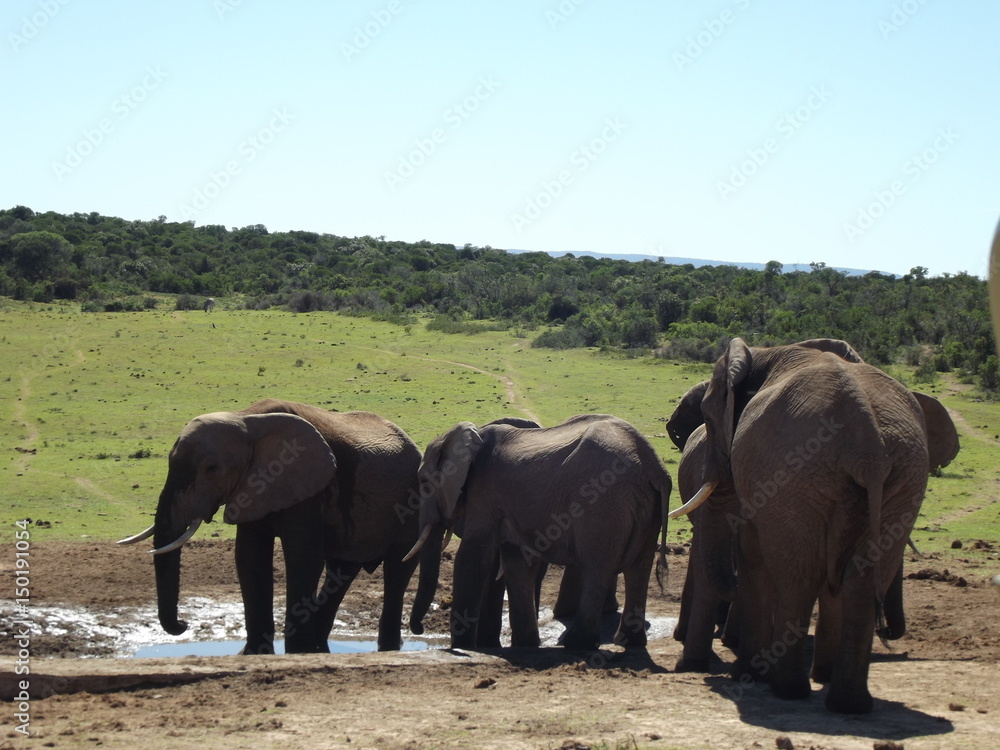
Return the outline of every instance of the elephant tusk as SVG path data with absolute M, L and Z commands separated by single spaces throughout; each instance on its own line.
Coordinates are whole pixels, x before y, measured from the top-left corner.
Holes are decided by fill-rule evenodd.
M 446 549 L 450 542 L 453 535 L 453 530 L 449 527 L 446 532 L 442 546 L 442 550 Z
M 909 536 L 907 540 L 908 545 L 918 557 L 923 557 L 922 553 L 918 549 L 912 539 L 912 536 Z
M 133 544 L 148 538 L 154 534 L 154 526 L 151 526 L 140 533 L 115 542 L 120 545 L 126 545 Z
M 419 538 L 411 550 L 404 557 L 401 561 L 406 562 L 416 555 L 423 546 L 429 537 L 432 530 L 432 525 L 428 523 L 425 526 Z
M 699 489 L 698 493 L 686 503 L 668 514 L 668 518 L 675 518 L 690 513 L 706 501 L 719 482 L 707 482 Z
M 155 555 L 167 553 L 175 550 L 184 545 L 194 534 L 203 521 L 199 518 L 194 521 L 182 535 L 175 541 L 163 547 L 151 551 L 150 553 Z

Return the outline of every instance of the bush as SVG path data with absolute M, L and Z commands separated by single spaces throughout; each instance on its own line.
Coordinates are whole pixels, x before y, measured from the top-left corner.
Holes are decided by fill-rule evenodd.
M 179 295 L 176 299 L 176 310 L 181 311 L 195 310 L 200 308 L 199 300 L 196 296 L 185 293 Z
M 580 329 L 576 327 L 562 327 L 542 332 L 532 343 L 532 347 L 538 347 L 558 349 L 567 349 L 587 346 L 584 332 Z
M 980 365 L 978 375 L 978 384 L 983 390 L 992 395 L 1000 394 L 1000 362 L 995 355 L 990 355 L 982 365 Z

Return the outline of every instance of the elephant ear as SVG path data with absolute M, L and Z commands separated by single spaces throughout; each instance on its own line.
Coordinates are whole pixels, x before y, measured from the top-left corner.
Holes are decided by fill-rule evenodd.
M 440 478 L 442 505 L 441 509 L 442 518 L 450 521 L 454 516 L 462 490 L 466 482 L 469 471 L 475 458 L 484 444 L 483 438 L 473 423 L 465 421 L 458 424 L 443 436 L 442 448 L 440 453 L 436 476 Z
M 926 429 L 930 472 L 934 472 L 948 465 L 959 452 L 960 446 L 957 430 L 946 408 L 935 398 L 925 394 L 913 391 L 913 393 L 924 414 Z
M 676 447 L 683 451 L 686 443 L 691 435 L 705 421 L 700 407 L 711 381 L 706 380 L 690 388 L 681 398 L 667 422 L 667 433 Z
M 327 442 L 312 424 L 299 416 L 283 413 L 245 415 L 244 422 L 248 439 L 252 448 L 252 455 L 245 472 L 227 501 L 223 519 L 228 523 L 243 523 L 258 520 L 270 513 L 286 509 L 318 493 L 330 484 L 336 472 L 336 459 Z
M 846 342 L 841 340 L 824 338 L 819 338 L 799 342 L 797 346 L 814 349 L 826 352 L 834 353 L 846 361 L 853 363 L 864 363 L 864 361 L 854 348 Z
M 710 455 L 706 469 L 706 481 L 720 481 L 728 476 L 729 457 L 735 429 L 736 387 L 748 377 L 752 360 L 751 351 L 741 338 L 733 338 L 725 354 L 716 363 L 711 380 L 701 404 L 701 408 L 711 442 Z

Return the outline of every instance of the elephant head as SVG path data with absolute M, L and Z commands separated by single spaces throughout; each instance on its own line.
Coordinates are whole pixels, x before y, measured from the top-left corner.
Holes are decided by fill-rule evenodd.
M 934 473 L 939 473 L 940 469 L 948 465 L 958 454 L 960 446 L 957 430 L 946 408 L 936 399 L 925 394 L 914 391 L 912 392 L 924 414 L 929 458 L 929 472 Z
M 812 339 L 789 346 L 752 349 L 740 338 L 733 338 L 726 352 L 716 363 L 700 402 L 701 420 L 705 423 L 708 441 L 705 484 L 696 496 L 681 508 L 672 512 L 671 518 L 688 512 L 706 499 L 717 484 L 730 478 L 729 460 L 734 434 L 740 415 L 747 404 L 768 379 L 780 376 L 783 371 L 794 369 L 815 350 L 832 353 L 848 362 L 861 363 L 862 359 L 850 345 L 843 341 L 832 339 Z M 679 408 L 678 423 L 693 423 L 697 427 L 697 415 L 693 413 L 698 391 L 705 384 L 700 384 L 686 394 Z
M 704 421 L 701 411 L 701 405 L 702 401 L 711 381 L 707 380 L 699 383 L 691 388 L 683 395 L 667 423 L 667 431 L 671 440 L 678 449 L 682 452 L 689 437 Z
M 476 426 L 470 422 L 461 422 L 444 434 L 436 438 L 428 445 L 418 471 L 418 479 L 421 499 L 420 516 L 421 536 L 410 555 L 414 555 L 430 535 L 433 529 L 439 527 L 451 527 L 460 523 L 463 510 L 458 505 L 473 461 L 484 445 L 484 440 Z
M 170 451 L 168 474 L 157 505 L 154 525 L 142 533 L 119 543 L 132 543 L 153 535 L 159 618 L 161 625 L 170 634 L 177 635 L 185 631 L 187 624 L 177 618 L 181 547 L 194 533 L 203 521 L 210 521 L 221 506 L 225 505 L 224 520 L 228 523 L 250 523 L 316 495 L 332 481 L 336 466 L 334 455 L 320 433 L 306 420 L 291 414 L 244 414 L 221 412 L 199 416 L 188 423 Z

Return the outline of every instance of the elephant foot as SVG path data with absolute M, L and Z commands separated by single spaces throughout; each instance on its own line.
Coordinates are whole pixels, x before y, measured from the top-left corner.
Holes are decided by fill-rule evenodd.
M 831 687 L 830 691 L 825 701 L 826 708 L 837 713 L 852 714 L 862 714 L 869 713 L 873 710 L 874 704 L 872 697 L 866 687 L 859 691 L 852 691 Z
M 397 635 L 394 637 L 379 638 L 377 644 L 378 651 L 399 651 L 402 647 L 402 639 Z
M 581 631 L 571 627 L 565 631 L 559 640 L 559 644 L 568 650 L 575 651 L 592 651 L 597 650 L 600 646 L 600 637 L 593 635 L 589 635 Z
M 808 678 L 802 677 L 802 678 L 784 681 L 773 680 L 771 684 L 772 693 L 778 698 L 785 700 L 800 700 L 809 698 L 812 692 L 810 683 Z
M 248 642 L 240 652 L 241 655 L 272 655 L 276 652 L 274 650 L 273 642 L 265 642 L 257 644 L 251 644 Z
M 733 664 L 730 671 L 730 675 L 733 679 L 743 683 L 748 681 L 755 682 L 766 682 L 766 678 L 755 669 L 751 665 L 749 661 L 742 658 L 737 658 Z
M 814 664 L 811 673 L 811 679 L 815 682 L 821 684 L 827 684 L 831 682 L 833 669 L 832 664 Z
M 540 648 L 540 638 L 536 632 L 533 636 L 519 636 L 512 633 L 511 644 L 512 647 L 530 648 Z
M 645 631 L 638 633 L 632 632 L 625 630 L 619 629 L 616 633 L 613 639 L 614 644 L 627 648 L 645 648 L 647 644 L 647 636 Z
M 682 652 L 675 665 L 674 671 L 679 673 L 684 672 L 710 673 L 711 669 L 711 657 L 697 658 L 685 656 Z
M 880 639 L 888 641 L 901 639 L 906 633 L 906 624 L 894 624 L 890 623 L 884 628 L 876 630 L 876 634 Z

